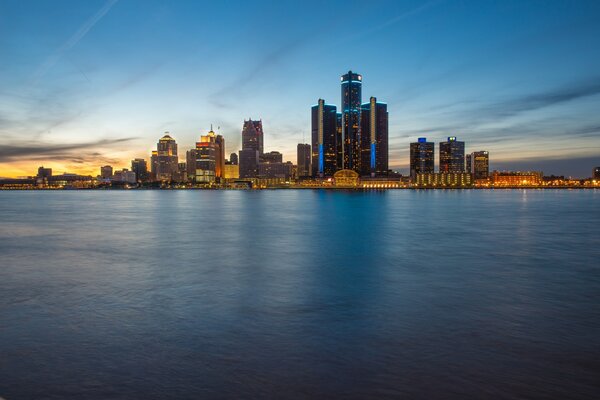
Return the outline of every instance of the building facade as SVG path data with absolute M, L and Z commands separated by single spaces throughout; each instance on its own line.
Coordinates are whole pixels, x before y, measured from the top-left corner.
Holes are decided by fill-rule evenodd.
M 439 173 L 417 173 L 412 183 L 414 187 L 427 188 L 463 188 L 472 187 L 473 183 L 473 179 L 471 174 L 466 172 L 456 173 L 447 173 L 441 172 Z
M 263 131 L 262 120 L 256 121 L 249 119 L 244 121 L 242 132 L 242 150 L 253 149 L 259 152 L 259 156 L 262 156 L 264 149 L 264 135 Z
M 239 151 L 239 178 L 256 178 L 258 175 L 259 155 L 259 151 L 252 148 L 244 149 Z
M 412 180 L 416 179 L 417 174 L 430 173 L 434 173 L 434 152 L 435 144 L 432 142 L 427 142 L 427 138 L 419 138 L 418 141 L 410 144 L 410 176 Z
M 489 152 L 485 151 L 479 151 L 466 155 L 466 171 L 472 174 L 474 179 L 477 180 L 485 179 L 489 178 Z
M 297 146 L 297 176 L 300 178 L 308 177 L 311 176 L 311 144 L 305 144 L 299 143 Z
M 140 182 L 144 182 L 148 180 L 149 176 L 147 165 L 147 163 L 145 159 L 137 158 L 131 161 L 131 170 L 135 173 L 136 177 L 136 181 Z
M 388 119 L 387 104 L 378 102 L 375 97 L 371 97 L 369 103 L 362 104 L 361 117 L 361 176 L 383 176 L 388 174 Z
M 323 99 L 319 99 L 318 104 L 312 107 L 311 114 L 312 140 L 312 176 L 321 177 L 332 176 L 337 169 L 337 110 L 335 105 L 326 104 Z
M 446 173 L 458 173 L 465 172 L 465 143 L 456 140 L 456 137 L 448 137 L 446 142 L 441 142 L 439 152 L 439 172 Z
M 156 179 L 162 181 L 169 181 L 173 179 L 173 175 L 177 174 L 178 170 L 178 153 L 176 141 L 166 132 L 164 136 L 159 141 L 157 145 L 157 150 L 155 162 Z
M 337 169 L 347 169 L 355 171 L 360 174 L 361 170 L 361 114 L 362 92 L 362 76 L 351 71 L 341 76 L 341 87 L 342 139 L 342 165 Z

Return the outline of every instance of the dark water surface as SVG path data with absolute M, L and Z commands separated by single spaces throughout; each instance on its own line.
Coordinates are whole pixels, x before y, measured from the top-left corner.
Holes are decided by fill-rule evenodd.
M 513 190 L 346 192 L 281 190 L 277 191 L 124 191 L 0 192 L 0 396 L 8 400 L 25 399 L 372 398 L 404 398 L 585 399 L 600 398 L 600 191 Z

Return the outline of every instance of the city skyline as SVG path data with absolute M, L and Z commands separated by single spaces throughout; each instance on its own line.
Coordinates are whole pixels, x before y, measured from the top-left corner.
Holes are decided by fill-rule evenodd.
M 596 71 L 600 65 L 600 29 L 594 22 L 600 11 L 600 4 L 581 2 L 577 8 L 561 2 L 547 3 L 542 9 L 534 3 L 506 2 L 497 4 L 453 3 L 445 1 L 385 3 L 375 10 L 365 10 L 360 25 L 346 37 L 339 37 L 339 3 L 327 3 L 316 16 L 311 7 L 290 4 L 267 7 L 265 3 L 238 6 L 234 16 L 225 5 L 181 3 L 171 5 L 115 1 L 35 3 L 33 8 L 11 1 L 0 4 L 1 57 L 12 62 L 2 66 L 0 101 L 0 177 L 26 176 L 41 164 L 60 172 L 97 174 L 99 166 L 109 164 L 116 168 L 127 168 L 134 158 L 148 159 L 158 139 L 168 130 L 183 151 L 191 148 L 213 123 L 226 141 L 225 154 L 240 151 L 242 120 L 263 120 L 266 149 L 281 151 L 285 160 L 296 162 L 297 143 L 309 143 L 311 134 L 310 107 L 320 98 L 339 103 L 339 76 L 350 69 L 364 76 L 365 100 L 372 95 L 387 102 L 389 115 L 389 167 L 409 175 L 409 144 L 424 136 L 436 144 L 452 136 L 466 142 L 465 154 L 483 150 L 490 151 L 490 169 L 542 170 L 546 173 L 587 177 L 600 160 L 600 118 L 595 114 L 600 102 L 600 81 Z M 260 18 L 261 30 L 252 30 L 250 22 Z M 283 18 L 288 13 L 298 14 L 298 22 Z M 347 51 L 348 39 L 357 43 L 353 52 Z M 323 61 L 313 65 L 304 59 L 312 57 Z M 179 161 L 185 161 L 185 153 L 180 150 Z

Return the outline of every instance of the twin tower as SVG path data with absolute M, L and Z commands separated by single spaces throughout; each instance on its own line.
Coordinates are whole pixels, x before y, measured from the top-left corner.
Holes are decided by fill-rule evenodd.
M 324 99 L 319 99 L 317 104 L 312 107 L 312 176 L 321 178 L 333 176 L 336 171 L 344 169 L 352 170 L 363 176 L 384 176 L 388 174 L 388 119 L 387 104 L 379 102 L 374 96 L 366 103 L 362 103 L 362 75 L 350 71 L 341 76 L 341 112 L 337 112 L 337 106 L 325 103 Z

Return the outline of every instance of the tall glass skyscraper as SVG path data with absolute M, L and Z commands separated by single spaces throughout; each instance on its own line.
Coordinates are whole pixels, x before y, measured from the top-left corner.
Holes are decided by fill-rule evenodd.
M 456 140 L 456 137 L 448 137 L 448 141 L 440 143 L 439 164 L 439 172 L 454 173 L 458 173 L 465 172 L 465 143 Z
M 361 113 L 362 91 L 362 76 L 351 71 L 341 76 L 342 131 L 342 136 L 343 140 L 342 149 L 342 153 L 343 169 L 349 169 L 361 173 Z
M 312 129 L 312 175 L 316 177 L 332 176 L 336 172 L 337 168 L 337 109 L 335 105 L 326 104 L 323 99 L 319 99 L 317 105 L 313 106 L 311 111 Z
M 387 174 L 388 170 L 388 119 L 387 104 L 378 102 L 375 97 L 371 97 L 369 103 L 362 104 L 361 127 L 361 175 L 382 176 Z
M 410 175 L 413 180 L 415 179 L 417 174 L 422 173 L 434 173 L 434 142 L 427 142 L 427 138 L 419 138 L 417 142 L 410 143 Z
M 297 177 L 307 177 L 311 175 L 311 144 L 305 144 L 299 143 L 297 146 Z

